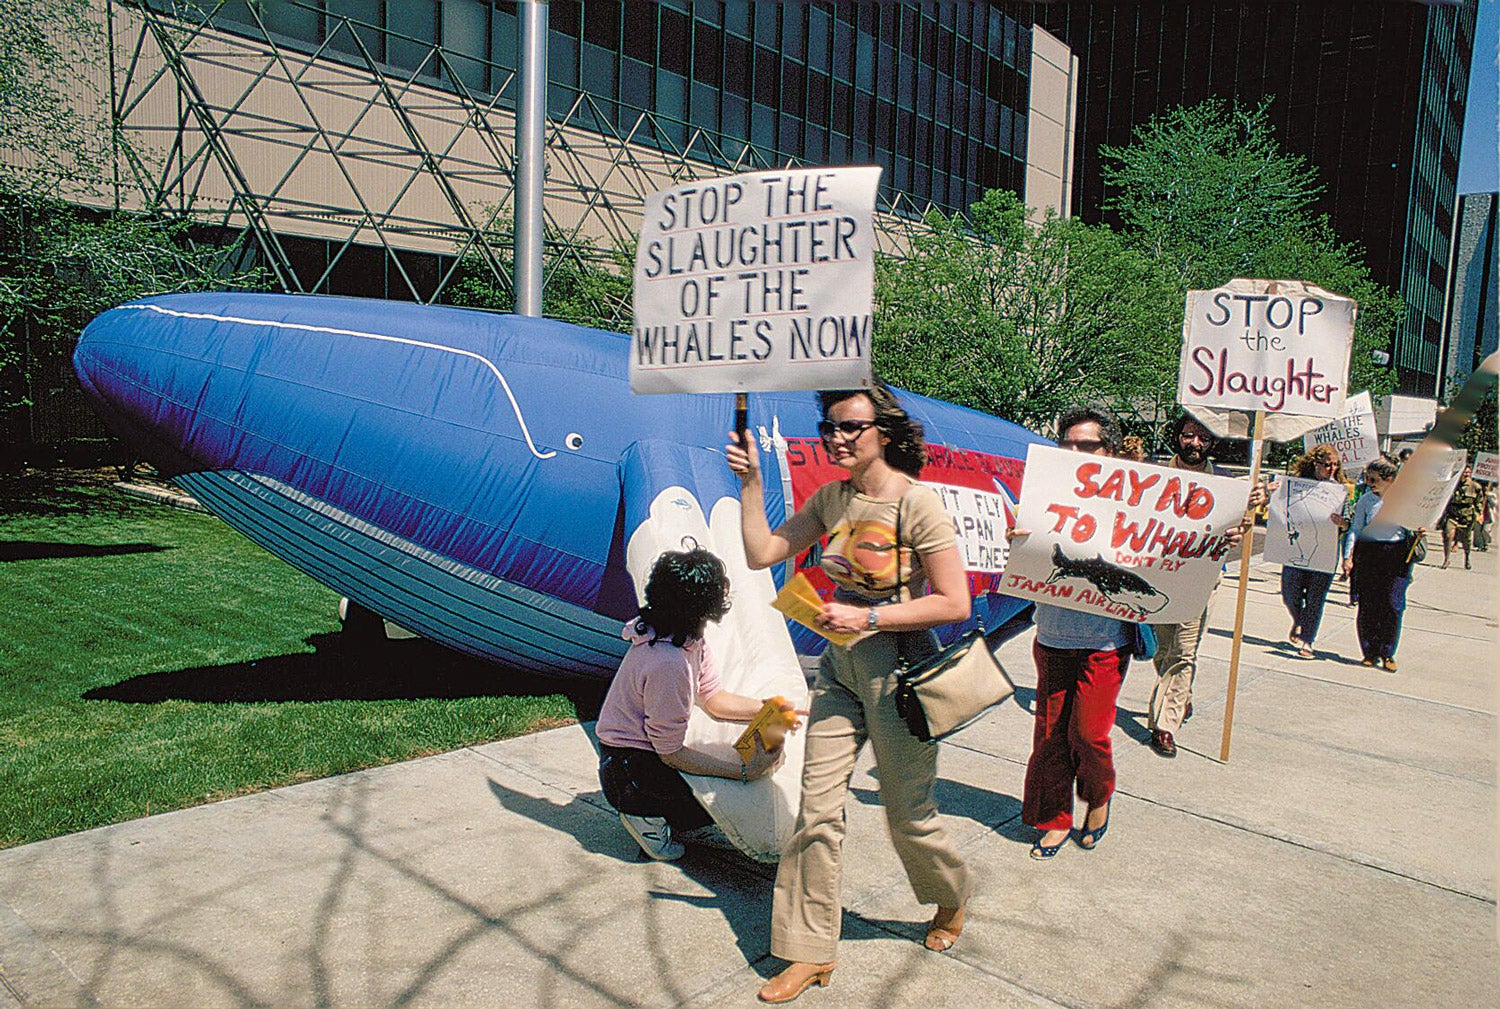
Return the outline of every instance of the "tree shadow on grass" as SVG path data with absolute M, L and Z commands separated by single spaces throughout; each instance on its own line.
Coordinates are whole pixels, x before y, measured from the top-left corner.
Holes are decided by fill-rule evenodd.
M 175 548 L 148 543 L 97 544 L 22 540 L 0 540 L 0 563 L 30 560 L 111 556 L 129 554 L 159 552 Z
M 466 655 L 422 639 L 385 641 L 369 649 L 351 649 L 342 643 L 337 633 L 308 637 L 314 652 L 268 657 L 252 661 L 144 674 L 83 693 L 83 699 L 149 704 L 172 700 L 200 702 L 301 702 L 339 700 L 387 700 L 450 699 L 487 696 L 531 697 L 563 694 L 573 701 L 580 718 L 596 718 L 608 685 L 604 679 L 551 675 L 516 669 Z

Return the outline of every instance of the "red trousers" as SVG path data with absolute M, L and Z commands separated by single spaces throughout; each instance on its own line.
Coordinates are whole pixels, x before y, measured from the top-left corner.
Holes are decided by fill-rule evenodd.
M 1115 722 L 1117 700 L 1129 662 L 1129 649 L 1093 651 L 1051 649 L 1036 642 L 1032 650 L 1038 675 L 1033 746 L 1025 777 L 1022 822 L 1042 830 L 1072 829 L 1073 823 L 1073 789 L 1090 808 L 1108 802 L 1116 786 L 1110 734 Z

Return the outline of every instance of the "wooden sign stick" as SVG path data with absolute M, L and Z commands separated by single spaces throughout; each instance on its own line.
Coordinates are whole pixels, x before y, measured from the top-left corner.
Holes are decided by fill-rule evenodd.
M 1238 669 L 1242 643 L 1244 618 L 1248 587 L 1249 568 L 1253 551 L 1254 529 L 1254 512 L 1246 510 L 1251 526 L 1243 539 L 1235 621 L 1229 670 L 1219 761 L 1227 763 L 1229 756 L 1233 716 L 1237 687 Z M 1264 445 L 1264 433 L 1265 411 L 1257 411 L 1255 415 L 1251 449 L 1252 453 L 1251 487 L 1258 485 Z

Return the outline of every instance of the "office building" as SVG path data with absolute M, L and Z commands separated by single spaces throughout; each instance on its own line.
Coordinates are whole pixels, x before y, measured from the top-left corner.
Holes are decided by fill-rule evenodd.
M 1270 97 L 1269 114 L 1283 146 L 1311 162 L 1326 190 L 1315 209 L 1326 214 L 1341 239 L 1361 245 L 1374 277 L 1399 292 L 1408 310 L 1391 349 L 1402 392 L 1431 397 L 1436 392 L 1460 142 L 1476 16 L 1475 2 L 1382 3 L 1196 2 L 1172 0 L 1162 3 L 1063 3 L 1009 6 L 1034 12 L 1036 22 L 1070 46 L 1081 66 L 1074 211 L 1087 221 L 1107 220 L 1108 193 L 1102 179 L 1100 147 L 1128 145 L 1134 129 L 1159 113 L 1218 95 L 1251 107 Z
M 1474 193 L 1460 196 L 1453 247 L 1444 335 L 1445 344 L 1443 384 L 1437 395 L 1445 401 L 1457 392 L 1482 360 L 1500 347 L 1500 294 L 1497 290 L 1497 254 L 1497 207 L 1500 203 L 1500 193 Z

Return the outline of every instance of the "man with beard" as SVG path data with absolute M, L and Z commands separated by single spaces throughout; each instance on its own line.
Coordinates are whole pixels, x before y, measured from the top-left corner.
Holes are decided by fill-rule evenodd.
M 1217 583 L 1201 615 L 1185 624 L 1152 624 L 1158 638 L 1158 648 L 1153 661 L 1159 677 L 1150 700 L 1148 714 L 1149 746 L 1162 757 L 1175 757 L 1177 748 L 1174 737 L 1192 713 L 1192 688 L 1196 670 L 1198 649 L 1217 588 Z M 1173 468 L 1207 474 L 1219 473 L 1208 457 L 1217 440 L 1207 428 L 1190 415 L 1184 414 L 1173 424 L 1171 439 L 1176 452 L 1168 465 Z M 1258 486 L 1251 491 L 1248 507 L 1252 512 L 1266 502 L 1267 496 L 1263 488 Z

